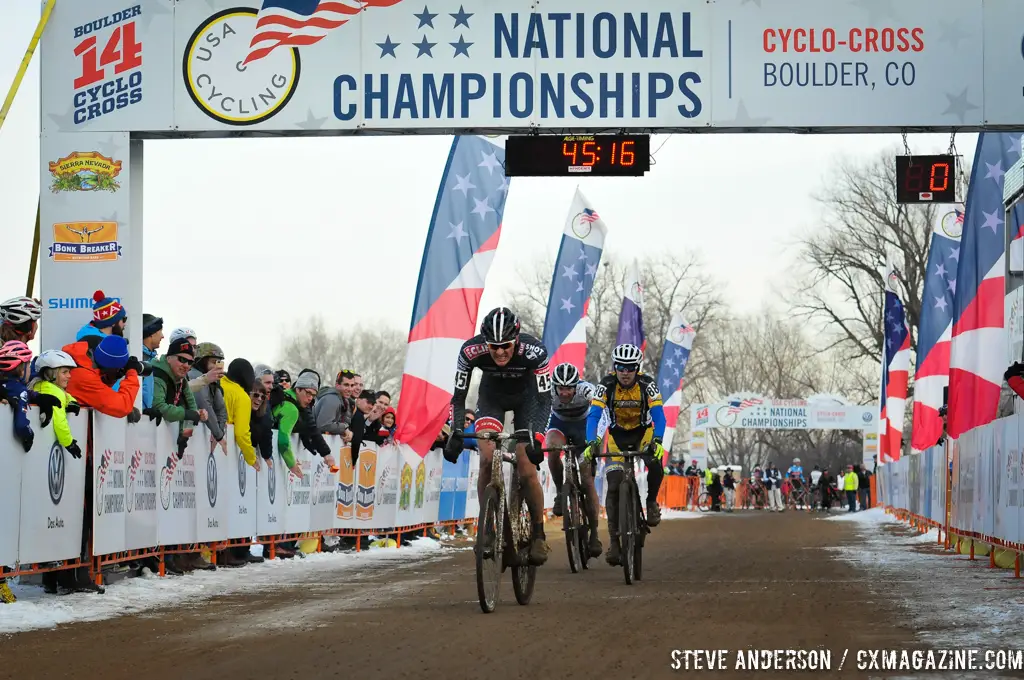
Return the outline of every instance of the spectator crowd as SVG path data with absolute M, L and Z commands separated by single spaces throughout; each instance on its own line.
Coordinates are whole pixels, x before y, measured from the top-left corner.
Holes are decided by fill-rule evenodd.
M 135 425 L 145 418 L 157 424 L 170 423 L 177 429 L 176 454 L 182 458 L 200 423 L 205 424 L 211 449 L 227 450 L 228 425 L 245 462 L 257 471 L 273 454 L 274 439 L 285 466 L 301 477 L 291 437 L 297 434 L 303 448 L 322 457 L 334 473 L 340 468 L 323 435 L 340 435 L 350 447 L 354 466 L 364 442 L 382 444 L 392 439 L 396 428 L 396 414 L 388 391 L 367 389 L 360 374 L 347 369 L 338 372 L 332 385 L 322 385 L 319 373 L 305 368 L 296 375 L 239 357 L 229 359 L 220 345 L 200 337 L 189 327 L 177 327 L 165 336 L 164 321 L 158 316 L 144 313 L 141 352 L 132 351 L 126 338 L 127 312 L 117 299 L 94 292 L 91 317 L 63 347 L 46 349 L 34 357 L 27 344 L 36 337 L 43 310 L 39 301 L 23 296 L 0 302 L 0 401 L 14 410 L 14 439 L 29 453 L 37 428 L 51 427 L 68 456 L 85 460 L 86 471 L 82 558 L 89 558 L 92 504 L 92 450 L 72 437 L 66 414 L 77 414 L 82 406 Z M 87 567 L 56 569 L 43 573 L 43 588 L 50 595 L 77 592 L 104 593 L 104 588 L 95 584 Z M 176 575 L 217 568 L 196 551 L 164 555 L 165 570 Z M 232 568 L 265 561 L 244 545 L 219 552 L 216 565 Z M 133 576 L 160 568 L 155 557 L 126 564 Z M 284 559 L 304 556 L 295 544 L 276 543 L 275 557 Z M 0 602 L 12 602 L 15 596 L 0 579 Z M 356 546 L 337 539 L 323 547 L 332 551 Z M 39 407 L 40 423 L 30 422 L 28 406 Z

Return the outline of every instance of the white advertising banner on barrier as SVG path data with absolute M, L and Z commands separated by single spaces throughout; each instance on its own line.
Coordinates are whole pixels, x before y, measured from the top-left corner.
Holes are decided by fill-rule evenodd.
M 0 566 L 13 566 L 18 560 L 20 515 L 21 509 L 21 496 L 22 470 L 26 454 L 22 447 L 11 439 L 8 445 L 0 446 L 0 468 L 4 471 L 0 478 Z M 0 432 L 8 433 L 13 431 L 13 415 L 10 408 L 0 408 Z
M 409 447 L 403 445 L 393 447 L 397 453 L 399 470 L 399 479 L 398 502 L 394 520 L 396 526 L 409 526 L 421 523 L 426 477 L 424 460 Z
M 131 550 L 147 548 L 159 545 L 158 534 L 158 477 L 161 465 L 165 464 L 167 460 L 161 461 L 158 456 L 157 437 L 158 427 L 144 419 L 140 423 L 127 427 L 126 453 L 129 457 L 126 486 L 126 495 L 125 548 Z
M 229 443 L 229 464 L 228 477 L 223 486 L 228 496 L 228 516 L 227 538 L 232 539 L 254 537 L 257 532 L 257 474 L 255 469 L 246 462 L 234 439 L 234 426 L 229 424 L 226 438 Z M 263 462 L 260 458 L 261 468 Z
M 434 522 L 438 516 L 443 462 L 441 449 L 433 449 L 424 458 L 426 476 L 425 489 L 425 498 L 423 508 L 423 522 Z
M 403 1 L 370 7 L 297 47 L 256 29 L 279 15 L 294 23 L 295 15 L 224 0 L 197 2 L 97 0 L 57 4 L 41 42 L 42 134 L 88 131 L 237 131 L 528 129 L 591 130 L 606 128 L 761 129 L 1018 125 L 1023 79 L 1018 70 L 1024 9 L 1016 0 L 905 0 L 890 2 L 791 0 L 728 0 L 681 4 L 672 0 L 650 0 L 640 8 L 608 0 L 547 0 L 542 8 L 528 0 L 465 0 L 448 16 Z M 308 18 L 317 6 L 307 2 Z
M 114 418 L 93 412 L 93 476 L 94 488 L 92 521 L 93 525 L 93 554 L 104 555 L 127 550 L 127 539 L 126 526 L 127 510 L 125 493 L 128 464 L 126 449 L 128 424 L 124 418 Z
M 478 519 L 480 512 L 478 485 L 479 475 L 480 455 L 478 451 L 472 451 L 470 455 L 469 468 L 469 475 L 467 481 L 467 497 L 465 513 L 465 518 L 470 519 Z
M 398 507 L 399 483 L 399 476 L 402 460 L 399 449 L 392 445 L 379 447 L 377 454 L 373 517 L 368 525 L 377 528 L 388 528 L 396 526 L 396 515 Z M 360 462 L 363 457 L 360 453 Z
M 287 508 L 285 514 L 285 533 L 300 533 L 309 531 L 311 498 L 312 456 L 303 447 L 297 434 L 292 436 L 292 450 L 296 463 L 302 468 L 302 475 L 298 476 L 290 472 L 286 475 L 286 492 L 285 496 Z
M 85 450 L 83 445 L 83 458 L 75 459 L 57 442 L 52 425 L 45 428 L 38 427 L 38 412 L 34 407 L 29 414 L 35 433 L 32 449 L 23 456 L 19 542 L 19 562 L 24 563 L 48 562 L 76 558 L 81 552 L 86 471 Z M 88 411 L 83 411 L 76 415 L 67 415 L 73 438 L 82 445 L 88 440 Z
M 179 428 L 179 423 L 165 423 L 157 429 L 158 458 L 163 464 L 159 473 L 159 493 L 160 507 L 158 511 L 158 532 L 160 544 L 166 546 L 195 543 L 197 539 L 197 461 L 202 461 L 205 476 L 206 454 L 209 446 L 208 435 L 205 440 L 198 434 L 204 431 L 200 428 L 195 429 L 182 458 L 178 458 L 176 441 Z M 204 483 L 202 491 L 206 493 Z
M 211 447 L 209 429 L 204 425 L 199 425 L 194 430 L 193 439 L 197 439 L 203 444 L 201 452 L 197 457 L 196 473 L 198 477 L 196 505 L 197 521 L 196 529 L 198 542 L 212 542 L 226 539 L 228 535 L 228 526 L 232 512 L 231 502 L 232 498 L 231 490 L 237 479 L 233 473 L 233 464 L 230 454 L 223 451 L 219 446 Z
M 276 432 L 274 438 L 274 452 L 270 461 L 263 461 L 261 471 L 257 473 L 257 535 L 266 536 L 285 533 L 287 482 L 287 478 L 290 473 L 278 451 Z
M 331 473 L 330 468 L 323 457 L 316 455 L 313 459 L 313 472 L 310 491 L 311 496 L 309 531 L 321 531 L 333 529 L 336 506 L 336 476 Z M 337 447 L 332 445 L 332 451 L 336 451 Z

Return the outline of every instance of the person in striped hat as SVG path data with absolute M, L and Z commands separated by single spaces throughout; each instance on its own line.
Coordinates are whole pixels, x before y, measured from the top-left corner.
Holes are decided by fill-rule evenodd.
M 93 315 L 92 320 L 81 328 L 76 335 L 75 341 L 82 341 L 90 337 L 95 338 L 89 347 L 93 347 L 105 336 L 114 335 L 123 337 L 127 321 L 127 313 L 117 298 L 108 298 L 102 290 L 97 290 L 93 296 Z

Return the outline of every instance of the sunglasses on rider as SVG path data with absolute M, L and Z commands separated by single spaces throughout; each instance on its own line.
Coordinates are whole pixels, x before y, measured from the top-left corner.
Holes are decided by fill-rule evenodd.
M 514 346 L 514 342 L 507 342 L 499 344 L 495 343 L 488 343 L 488 347 L 493 350 L 499 351 L 500 350 L 511 350 Z
M 617 363 L 613 365 L 616 371 L 629 372 L 636 372 L 639 368 L 635 365 L 630 365 Z

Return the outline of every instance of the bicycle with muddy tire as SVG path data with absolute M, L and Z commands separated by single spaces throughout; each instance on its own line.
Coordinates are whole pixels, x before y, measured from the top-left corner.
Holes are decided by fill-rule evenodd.
M 589 539 L 592 528 L 586 509 L 586 495 L 580 463 L 580 457 L 586 446 L 566 445 L 541 449 L 545 454 L 556 455 L 564 451 L 565 455 L 562 490 L 563 496 L 563 508 L 562 515 L 564 532 L 570 569 L 573 574 L 586 569 L 590 558 Z
M 646 535 L 651 532 L 647 523 L 643 503 L 640 496 L 636 473 L 637 460 L 644 455 L 642 451 L 622 451 L 613 453 L 594 454 L 594 459 L 620 457 L 626 459 L 623 479 L 619 487 L 619 509 L 618 524 L 621 559 L 625 581 L 628 586 L 642 579 L 642 552 Z

